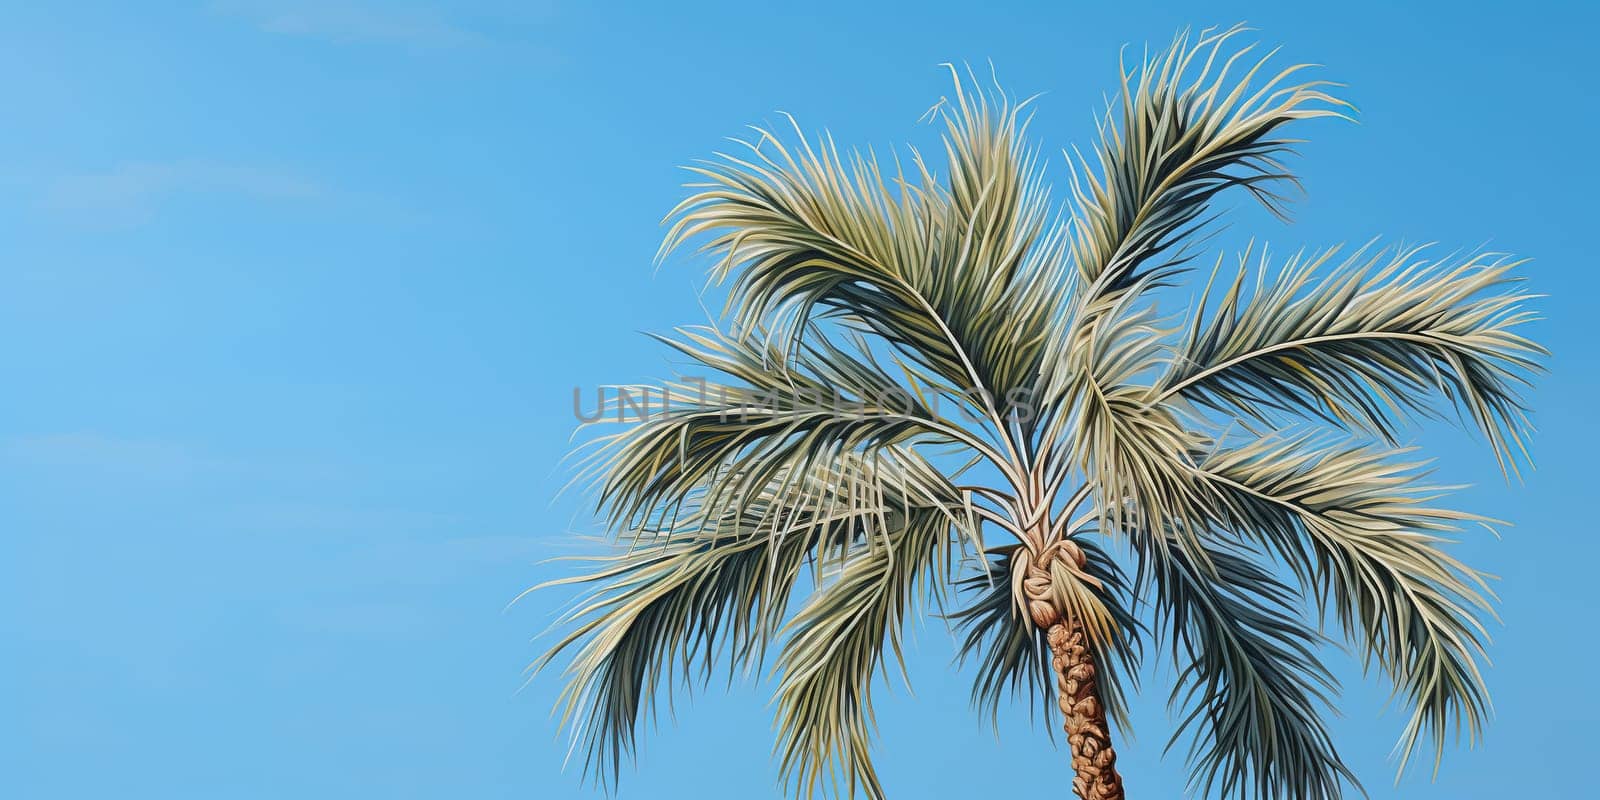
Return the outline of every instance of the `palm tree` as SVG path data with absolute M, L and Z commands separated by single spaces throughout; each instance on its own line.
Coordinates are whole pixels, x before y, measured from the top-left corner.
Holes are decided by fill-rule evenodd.
M 663 253 L 693 239 L 717 257 L 711 276 L 729 287 L 723 322 L 661 338 L 693 366 L 682 378 L 650 387 L 620 387 L 611 405 L 628 424 L 596 440 L 579 475 L 593 482 L 605 520 L 623 544 L 562 583 L 592 587 L 564 619 L 570 631 L 536 667 L 567 651 L 563 717 L 604 782 L 614 778 L 658 692 L 714 669 L 757 669 L 776 645 L 778 751 L 786 783 L 808 797 L 819 787 L 883 797 L 869 754 L 872 683 L 899 654 L 906 617 L 938 600 L 976 674 L 973 702 L 991 715 L 1015 692 L 1060 707 L 1079 798 L 1123 798 L 1113 742 L 1147 639 L 1176 661 L 1177 736 L 1188 736 L 1196 792 L 1280 798 L 1334 798 L 1354 782 L 1320 717 L 1335 684 L 1317 657 L 1318 619 L 1335 620 L 1352 646 L 1385 674 L 1411 714 L 1399 742 L 1406 759 L 1424 741 L 1441 757 L 1449 728 L 1476 737 L 1488 707 L 1481 670 L 1490 605 L 1484 577 L 1445 552 L 1448 533 L 1480 517 L 1433 506 L 1440 494 L 1396 440 L 1415 417 L 1457 411 L 1486 438 L 1508 475 L 1525 462 L 1526 408 L 1519 398 L 1545 351 L 1515 330 L 1530 319 L 1508 257 L 1379 246 L 1296 255 L 1273 267 L 1266 252 L 1239 256 L 1236 276 L 1218 269 L 1183 321 L 1159 316 L 1154 302 L 1194 258 L 1215 197 L 1238 188 L 1281 215 L 1291 121 L 1344 115 L 1325 82 L 1291 83 L 1300 66 L 1269 75 L 1229 31 L 1178 36 L 1169 50 L 1125 70 L 1092 155 L 1073 155 L 1069 202 L 1053 206 L 1021 103 L 956 73 L 954 96 L 936 107 L 947 161 L 942 179 L 914 149 L 887 168 L 871 154 L 841 154 L 832 140 L 758 130 L 742 150 L 693 167 L 701 182 L 675 211 Z

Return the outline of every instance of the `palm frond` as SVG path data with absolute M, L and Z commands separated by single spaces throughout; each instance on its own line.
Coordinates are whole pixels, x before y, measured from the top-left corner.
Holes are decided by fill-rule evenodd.
M 1048 332 L 1064 318 L 1072 273 L 1069 261 L 1070 232 L 1064 218 L 1054 212 L 1038 149 L 1027 141 L 1027 119 L 1023 117 L 1032 100 L 1014 101 L 1001 90 L 982 91 L 975 76 L 967 85 L 952 66 L 954 97 L 937 106 L 947 125 L 943 139 L 949 171 L 948 188 L 940 191 L 945 211 L 940 227 L 944 261 L 929 266 L 927 294 L 943 322 L 970 353 L 980 387 L 1003 399 L 1011 391 L 1028 387 L 1048 356 Z
M 871 683 L 883 672 L 886 646 L 901 660 L 901 626 L 906 615 L 915 611 L 921 599 L 937 588 L 949 566 L 951 534 L 949 517 L 935 510 L 913 509 L 909 516 L 897 519 L 884 536 L 868 538 L 842 565 L 836 575 L 820 588 L 792 621 L 777 665 L 781 678 L 777 692 L 779 743 L 782 773 L 804 796 L 811 797 L 827 775 L 836 794 L 842 786 L 852 798 L 858 790 L 875 799 L 885 796 L 868 752 L 872 728 Z
M 1057 419 L 1067 433 L 1055 445 L 1057 462 L 1076 463 L 1095 491 L 1102 530 L 1113 533 L 1141 526 L 1156 526 L 1173 531 L 1173 541 L 1188 546 L 1207 526 L 1206 502 L 1193 475 L 1193 456 L 1205 440 L 1183 424 L 1176 414 L 1164 407 L 1148 407 L 1142 374 L 1161 353 L 1163 331 L 1150 311 L 1126 312 L 1119 307 L 1105 326 L 1085 330 L 1072 353 L 1080 368 L 1063 372 L 1073 380 L 1050 394 L 1072 410 Z M 1132 295 L 1124 295 L 1118 306 L 1133 302 Z
M 1052 217 L 1037 153 L 1025 145 L 1025 103 L 969 86 L 957 75 L 954 100 L 941 104 L 949 178 L 945 185 L 915 151 L 909 165 L 884 166 L 870 153 L 841 154 L 828 136 L 809 140 L 792 120 L 796 141 L 759 127 L 753 140 L 737 142 L 748 152 L 723 155 L 692 170 L 706 181 L 668 216 L 674 221 L 663 251 L 705 235 L 704 248 L 721 257 L 712 278 L 733 281 L 729 295 L 739 330 L 768 326 L 785 329 L 797 340 L 818 311 L 879 335 L 960 392 L 982 391 L 994 398 L 1028 382 L 1045 354 L 1045 331 L 1063 309 L 1067 235 L 1064 224 Z
M 947 379 L 965 381 L 965 372 L 950 340 L 940 331 L 914 281 L 935 259 L 940 198 L 911 183 L 903 173 L 888 175 L 877 161 L 855 153 L 847 162 L 826 138 L 814 145 L 791 119 L 800 142 L 791 148 L 777 133 L 757 128 L 755 141 L 735 140 L 748 153 L 724 154 L 690 170 L 706 180 L 668 216 L 674 221 L 663 247 L 663 254 L 700 235 L 710 236 L 701 248 L 720 257 L 711 277 L 718 282 L 733 280 L 728 299 L 739 333 L 770 327 L 787 330 L 786 341 L 798 340 L 816 306 L 870 320 L 873 327 L 920 357 Z
M 927 525 L 942 519 L 945 531 L 974 527 L 957 492 L 914 454 L 899 452 L 872 459 L 846 454 L 827 469 L 816 469 L 794 479 L 781 475 L 737 508 L 713 508 L 692 502 L 669 529 L 645 528 L 629 536 L 620 552 L 587 559 L 592 570 L 547 584 L 595 586 L 559 623 L 573 628 L 536 664 L 538 670 L 575 646 L 561 702 L 563 724 L 577 723 L 589 770 L 602 780 L 615 779 L 622 758 L 635 752 L 637 723 L 651 708 L 657 690 L 690 680 L 696 668 L 708 680 L 718 658 L 726 658 L 730 672 L 762 660 L 766 647 L 777 636 L 804 566 L 842 565 L 868 542 L 880 542 L 914 518 Z
M 1412 710 L 1399 743 L 1402 770 L 1420 739 L 1433 739 L 1437 764 L 1450 731 L 1474 741 L 1489 713 L 1488 694 L 1479 668 L 1488 634 L 1480 617 L 1493 615 L 1485 578 L 1443 550 L 1447 534 L 1466 522 L 1486 522 L 1474 515 L 1426 505 L 1444 490 L 1425 484 L 1421 465 L 1396 462 L 1385 453 L 1356 446 L 1322 445 L 1308 435 L 1290 437 L 1270 436 L 1230 449 L 1220 449 L 1200 467 L 1219 494 L 1219 505 L 1231 529 L 1256 537 L 1287 560 L 1314 590 L 1321 606 L 1335 617 L 1369 664 L 1376 664 L 1393 680 L 1396 695 Z
M 971 697 L 974 707 L 986 713 L 997 729 L 999 708 L 1009 699 L 1024 698 L 1031 714 L 1040 712 L 1047 720 L 1055 704 L 1055 693 L 1050 661 L 1051 655 L 1042 631 L 1032 624 L 1015 596 L 1012 578 L 1018 562 L 1028 557 L 1020 543 L 992 548 L 985 554 L 980 569 L 957 583 L 958 592 L 968 599 L 965 606 L 949 615 L 963 636 L 958 657 L 964 663 L 969 660 L 975 661 L 975 680 Z
M 1166 253 L 1200 225 L 1211 198 L 1231 188 L 1241 187 L 1275 212 L 1282 214 L 1284 199 L 1272 185 L 1295 180 L 1279 158 L 1290 152 L 1295 140 L 1281 137 L 1280 128 L 1295 120 L 1340 115 L 1339 108 L 1348 105 L 1321 91 L 1327 82 L 1287 83 L 1308 65 L 1291 66 L 1262 81 L 1256 81 L 1276 51 L 1252 62 L 1238 78 L 1229 77 L 1233 67 L 1247 56 L 1254 45 L 1228 52 L 1229 42 L 1245 29 L 1238 26 L 1219 32 L 1205 31 L 1193 41 L 1187 32 L 1178 35 L 1168 49 L 1131 71 L 1123 69 L 1120 97 L 1108 108 L 1097 153 L 1098 170 L 1080 155 L 1073 190 L 1077 208 L 1072 253 L 1088 297 L 1111 296 L 1182 263 L 1186 256 Z
M 1322 642 L 1296 615 L 1294 591 L 1253 560 L 1247 550 L 1212 536 L 1205 539 L 1203 563 L 1183 547 L 1145 547 L 1150 581 L 1155 586 L 1158 624 L 1171 643 L 1180 672 L 1171 696 L 1172 704 L 1186 711 L 1167 748 L 1186 735 L 1192 735 L 1189 758 L 1193 771 L 1190 788 L 1199 796 L 1237 797 L 1248 791 L 1264 800 L 1338 800 L 1343 782 L 1358 783 L 1340 760 L 1321 718 L 1337 686 L 1312 649 Z
M 697 504 L 733 514 L 782 474 L 801 480 L 814 467 L 829 469 L 838 453 L 870 453 L 908 442 L 966 442 L 982 449 L 983 443 L 948 423 L 918 393 L 904 390 L 875 364 L 816 339 L 786 360 L 767 343 L 723 336 L 708 330 L 684 329 L 680 339 L 663 339 L 701 365 L 738 380 L 720 384 L 704 380 L 625 389 L 618 396 L 658 397 L 658 404 L 637 415 L 623 431 L 596 439 L 585 470 L 598 478 L 598 502 L 607 512 L 613 531 L 645 525 L 666 529 L 691 493 L 701 492 Z
M 1537 357 L 1548 353 L 1515 330 L 1534 316 L 1521 305 L 1532 296 L 1516 290 L 1511 271 L 1519 262 L 1490 254 L 1475 255 L 1457 263 L 1424 261 L 1421 248 L 1368 251 L 1363 247 L 1319 280 L 1315 274 L 1334 257 L 1337 249 L 1289 261 L 1269 284 L 1264 251 L 1251 298 L 1242 291 L 1249 270 L 1242 268 L 1207 321 L 1208 292 L 1203 295 L 1184 341 L 1155 389 L 1159 400 L 1178 395 L 1219 409 L 1262 417 L 1271 410 L 1295 410 L 1395 440 L 1395 423 L 1407 412 L 1428 412 L 1435 393 L 1470 417 L 1490 442 L 1504 467 L 1520 452 L 1529 422 L 1519 392 L 1540 369 Z
M 1108 112 L 1098 152 L 1099 174 L 1082 157 L 1073 187 L 1075 203 L 1072 256 L 1079 275 L 1073 311 L 1052 330 L 1051 347 L 1057 358 L 1043 365 L 1040 380 L 1045 448 L 1070 450 L 1099 493 L 1107 528 L 1121 530 L 1130 511 L 1144 515 L 1144 523 L 1176 531 L 1175 541 L 1186 546 L 1206 522 L 1187 459 L 1199 443 L 1173 415 L 1140 397 L 1167 333 L 1141 299 L 1142 293 L 1163 283 L 1189 256 L 1167 251 L 1198 227 L 1213 196 L 1239 186 L 1277 211 L 1283 199 L 1270 188 L 1274 182 L 1295 180 L 1279 160 L 1293 144 L 1278 131 L 1293 120 L 1336 115 L 1340 102 L 1321 91 L 1322 81 L 1285 85 L 1303 66 L 1290 67 L 1253 87 L 1272 54 L 1255 61 L 1236 81 L 1228 73 L 1252 48 L 1228 52 L 1227 45 L 1243 28 L 1219 32 L 1203 32 L 1196 41 L 1181 33 L 1164 53 L 1144 60 L 1133 74 L 1124 69 L 1121 97 Z

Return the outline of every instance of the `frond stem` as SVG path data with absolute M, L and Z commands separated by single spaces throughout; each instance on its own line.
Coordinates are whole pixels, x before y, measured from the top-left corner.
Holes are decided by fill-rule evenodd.
M 1313 346 L 1330 342 L 1369 339 L 1389 339 L 1420 342 L 1427 344 L 1437 344 L 1436 338 L 1424 334 L 1380 331 L 1376 332 L 1356 332 L 1324 335 L 1291 340 L 1246 352 L 1203 370 L 1166 389 L 1145 404 L 1143 408 L 1147 410 L 1159 404 L 1171 396 L 1212 376 L 1250 360 L 1286 350 Z

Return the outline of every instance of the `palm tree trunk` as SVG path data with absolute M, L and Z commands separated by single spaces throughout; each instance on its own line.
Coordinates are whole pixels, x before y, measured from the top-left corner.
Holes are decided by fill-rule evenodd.
M 1061 558 L 1081 572 L 1086 560 L 1082 550 L 1067 540 L 1049 549 L 1027 563 L 1023 586 L 1030 615 L 1038 628 L 1045 630 L 1057 683 L 1059 706 L 1065 718 L 1064 724 L 1075 774 L 1073 789 L 1082 800 L 1125 800 L 1124 787 L 1115 766 L 1116 756 L 1110 737 L 1109 726 L 1097 679 L 1097 668 L 1087 632 L 1081 620 L 1057 604 L 1051 590 L 1050 561 Z
M 1124 800 L 1125 796 L 1121 778 L 1115 767 L 1116 755 L 1110 738 L 1108 721 L 1096 678 L 1096 666 L 1085 629 L 1076 618 L 1065 618 L 1047 628 L 1047 640 L 1053 654 L 1053 667 L 1057 678 L 1060 707 L 1065 717 L 1065 728 L 1075 774 L 1073 789 L 1082 800 Z

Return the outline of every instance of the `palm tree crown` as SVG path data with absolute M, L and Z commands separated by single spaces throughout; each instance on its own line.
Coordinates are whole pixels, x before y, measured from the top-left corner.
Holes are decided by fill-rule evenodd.
M 939 597 L 948 600 L 977 705 L 991 714 L 1016 691 L 1063 710 L 1081 797 L 1122 797 L 1108 726 L 1126 727 L 1125 703 L 1146 641 L 1178 665 L 1174 699 L 1199 793 L 1331 799 L 1352 783 L 1320 716 L 1335 685 L 1318 658 L 1319 628 L 1299 612 L 1308 603 L 1389 679 L 1410 714 L 1400 740 L 1405 757 L 1425 741 L 1440 755 L 1450 729 L 1476 736 L 1488 710 L 1481 670 L 1490 605 L 1483 577 L 1445 552 L 1448 533 L 1480 518 L 1434 505 L 1441 492 L 1396 442 L 1410 419 L 1456 410 L 1483 435 L 1507 472 L 1525 462 L 1526 408 L 1519 398 L 1544 351 L 1516 330 L 1531 317 L 1504 255 L 1430 256 L 1422 250 L 1378 245 L 1297 255 L 1273 266 L 1265 252 L 1239 255 L 1236 275 L 1218 268 L 1184 320 L 1158 316 L 1154 297 L 1191 266 L 1215 196 L 1238 188 L 1281 214 L 1291 121 L 1343 114 L 1325 82 L 1295 83 L 1301 66 L 1270 73 L 1230 31 L 1178 37 L 1167 51 L 1126 70 L 1091 154 L 1073 153 L 1069 198 L 1057 206 L 1025 129 L 1028 105 L 956 75 L 954 96 L 935 108 L 944 125 L 942 177 L 915 150 L 886 163 L 821 140 L 760 130 L 740 150 L 694 167 L 693 193 L 673 211 L 664 252 L 693 239 L 716 257 L 711 276 L 730 292 L 724 322 L 661 338 L 694 365 L 680 381 L 618 390 L 617 411 L 654 401 L 617 432 L 597 438 L 583 470 L 621 547 L 563 583 L 594 588 L 565 618 L 569 630 L 540 664 L 568 653 L 562 711 L 602 778 L 613 776 L 659 690 L 705 672 L 759 667 L 774 646 L 780 767 L 797 794 L 823 787 L 883 796 L 869 756 L 872 682 L 898 656 L 905 619 Z

